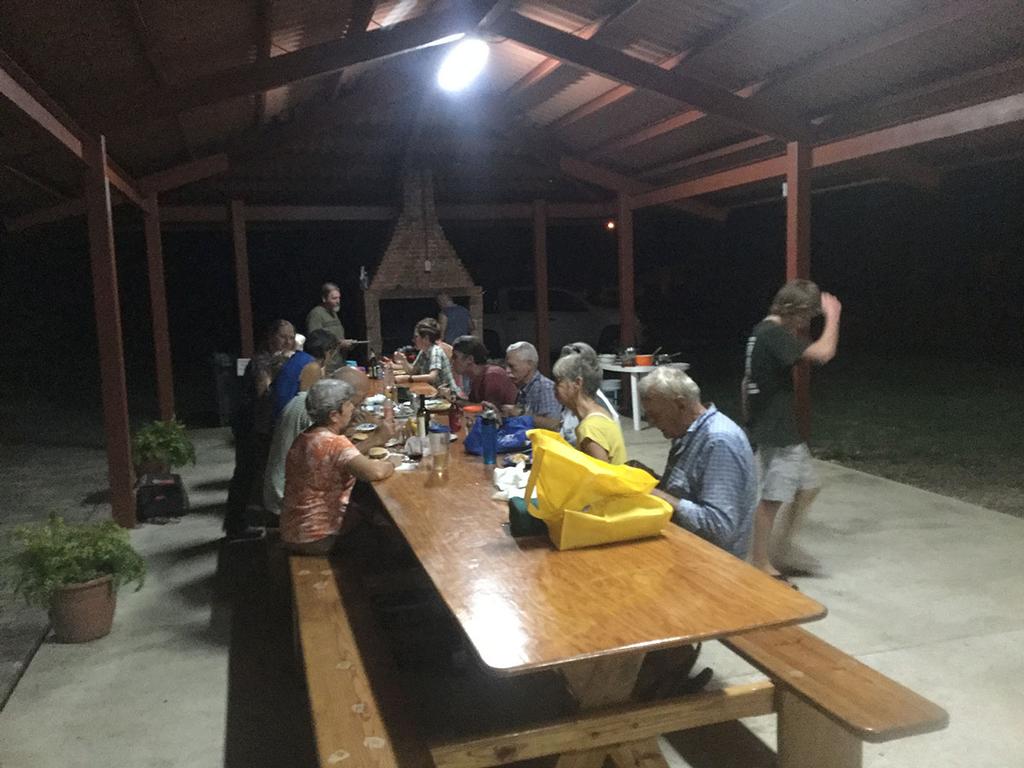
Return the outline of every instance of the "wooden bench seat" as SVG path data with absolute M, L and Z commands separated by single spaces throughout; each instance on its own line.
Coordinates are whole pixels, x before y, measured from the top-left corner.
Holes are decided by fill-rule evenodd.
M 352 588 L 354 575 L 324 557 L 290 556 L 289 566 L 294 602 L 294 618 L 304 666 L 319 764 L 323 768 L 339 765 L 349 768 L 425 768 L 432 765 L 429 752 L 402 709 L 396 673 L 375 625 L 369 603 L 364 600 L 359 589 Z
M 862 741 L 877 743 L 943 729 L 948 725 L 948 714 L 932 702 L 855 659 L 800 627 L 789 626 L 763 630 L 723 639 L 723 643 L 770 678 L 776 686 L 780 767 L 816 765 L 820 767 L 861 765 Z

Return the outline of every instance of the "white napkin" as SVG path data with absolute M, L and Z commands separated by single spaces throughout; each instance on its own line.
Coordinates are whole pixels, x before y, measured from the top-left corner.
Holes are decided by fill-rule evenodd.
M 524 496 L 530 472 L 525 467 L 525 462 L 521 462 L 511 467 L 495 468 L 493 475 L 493 483 L 498 490 L 493 494 L 491 498 L 498 501 L 507 501 L 510 497 Z M 536 498 L 536 491 L 534 490 L 532 498 Z

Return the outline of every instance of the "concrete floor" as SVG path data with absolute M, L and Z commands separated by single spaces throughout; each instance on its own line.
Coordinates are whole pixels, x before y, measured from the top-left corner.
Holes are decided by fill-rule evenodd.
M 198 432 L 199 467 L 185 474 L 195 512 L 174 525 L 140 527 L 131 535 L 149 563 L 150 575 L 142 591 L 122 593 L 112 635 L 81 647 L 44 642 L 0 716 L 0 767 L 13 768 L 263 766 L 308 765 L 310 739 L 301 684 L 292 660 L 284 594 L 256 566 L 263 548 L 244 545 L 221 548 L 218 508 L 224 497 L 233 457 L 222 430 Z M 952 725 L 943 732 L 865 748 L 865 765 L 874 768 L 911 766 L 1013 768 L 1024 765 L 1024 588 L 1018 561 L 1024 539 L 1024 521 L 835 465 L 819 463 L 825 487 L 800 541 L 823 565 L 821 575 L 796 580 L 803 591 L 829 606 L 829 617 L 809 627 L 824 638 L 949 709 Z M 708 644 L 702 657 L 720 680 L 737 680 L 757 674 L 718 644 Z M 667 444 L 653 429 L 635 433 L 625 428 L 631 456 L 660 469 Z M 661 742 L 673 768 L 708 765 L 690 739 L 674 735 Z M 746 723 L 766 744 L 774 745 L 773 717 Z M 746 766 L 764 764 L 751 757 Z

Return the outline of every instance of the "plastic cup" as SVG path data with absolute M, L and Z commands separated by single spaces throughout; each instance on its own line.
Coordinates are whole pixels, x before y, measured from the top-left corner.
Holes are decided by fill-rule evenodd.
M 446 473 L 449 465 L 450 438 L 447 429 L 442 431 L 431 431 L 428 436 L 429 442 L 429 450 L 431 458 L 433 470 L 435 474 L 442 474 Z

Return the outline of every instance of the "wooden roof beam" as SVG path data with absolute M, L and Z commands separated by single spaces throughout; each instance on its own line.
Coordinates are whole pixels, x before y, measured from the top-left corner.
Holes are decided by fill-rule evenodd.
M 254 33 L 257 62 L 265 65 L 272 55 L 273 41 L 273 0 L 258 0 L 256 8 L 254 23 Z M 262 91 L 256 94 L 254 122 L 258 125 L 265 123 L 267 118 L 267 103 L 268 91 Z
M 674 70 L 685 61 L 688 67 L 699 63 L 700 58 L 713 51 L 722 43 L 800 4 L 806 0 L 769 0 L 759 4 L 747 14 L 742 15 L 704 36 L 701 40 L 682 52 L 668 56 L 656 63 L 661 69 Z M 619 85 L 572 110 L 553 122 L 552 127 L 563 128 L 591 115 L 633 93 L 636 89 L 628 85 Z
M 477 103 L 476 116 L 495 133 L 504 136 L 528 154 L 567 177 L 622 195 L 639 194 L 653 189 L 653 185 L 597 165 L 568 153 L 551 130 L 527 123 L 522 115 L 514 112 L 502 101 L 493 99 L 489 102 L 481 98 Z M 674 207 L 701 218 L 723 221 L 728 211 L 697 201 L 681 201 L 674 202 Z
M 812 149 L 812 168 L 824 167 L 867 158 L 936 141 L 1024 121 L 1024 92 L 999 99 L 820 145 Z M 675 184 L 631 197 L 631 205 L 636 208 L 668 203 L 785 175 L 785 156 L 780 156 Z
M 187 184 L 217 175 L 228 170 L 228 158 L 223 153 L 187 162 L 142 178 L 138 181 L 138 188 L 145 196 L 153 196 Z M 44 224 L 53 223 L 70 217 L 86 214 L 85 199 L 72 199 L 59 204 L 5 220 L 5 225 L 9 232 L 18 232 Z M 118 205 L 125 202 L 124 196 L 112 195 L 111 204 Z
M 236 97 L 259 93 L 306 79 L 338 71 L 354 64 L 375 60 L 443 43 L 475 27 L 477 19 L 458 10 L 441 13 L 432 13 L 377 30 L 363 32 L 305 48 L 251 64 L 222 71 L 201 79 L 149 94 L 141 101 L 126 108 L 121 116 L 145 122 Z
M 158 43 L 144 17 L 138 0 L 118 0 L 118 4 L 123 15 L 128 21 L 131 26 L 140 47 L 140 51 L 148 66 L 152 76 L 158 87 L 167 87 L 169 83 L 159 61 L 157 50 Z M 180 119 L 176 117 L 175 122 L 183 144 L 190 157 L 194 157 L 192 146 L 186 131 Z
M 1013 93 L 1024 80 L 1024 57 L 1012 57 L 1007 60 L 975 70 L 958 74 L 875 100 L 861 100 L 841 106 L 836 111 L 812 120 L 814 124 L 827 124 L 833 134 L 844 132 L 835 130 L 841 126 L 852 126 L 844 133 L 853 134 L 863 124 L 865 115 L 871 116 L 875 122 L 871 129 L 899 123 L 892 119 L 900 107 L 919 99 L 935 97 L 943 92 L 970 89 L 971 99 L 957 98 L 945 107 L 945 111 L 978 102 L 977 94 L 991 93 L 989 99 Z M 638 175 L 644 179 L 660 176 L 708 161 L 742 153 L 749 149 L 774 142 L 772 137 L 760 136 L 671 162 L 657 164 L 644 169 Z
M 625 16 L 644 0 L 620 0 L 618 7 L 611 12 L 575 30 L 573 34 L 585 40 L 593 39 L 611 24 Z M 547 57 L 506 91 L 506 96 L 513 97 L 540 82 L 559 68 L 562 62 L 558 59 L 553 57 Z
M 753 104 L 723 88 L 692 78 L 675 74 L 616 50 L 595 44 L 510 12 L 493 22 L 489 30 L 513 40 L 525 46 L 625 84 L 653 92 L 715 115 L 745 128 L 791 140 L 807 138 L 810 134 L 809 126 L 762 105 Z
M 779 91 L 787 85 L 806 77 L 845 66 L 906 42 L 935 29 L 959 21 L 977 11 L 986 4 L 983 0 L 958 0 L 950 4 L 918 16 L 900 25 L 860 38 L 848 44 L 830 48 L 820 54 L 777 71 L 764 81 L 751 82 L 735 93 L 738 97 L 749 98 L 757 95 L 757 103 L 766 103 L 779 98 Z M 596 158 L 632 147 L 666 134 L 703 119 L 707 113 L 700 110 L 686 110 L 659 120 L 639 130 L 634 130 L 606 142 L 590 150 L 586 156 Z
M 32 79 L 5 53 L 0 50 L 0 97 L 8 102 L 63 146 L 81 161 L 85 163 L 84 144 L 86 135 Z M 132 179 L 108 158 L 106 168 L 108 180 L 122 194 L 141 208 L 145 201 Z

